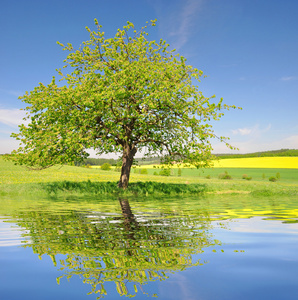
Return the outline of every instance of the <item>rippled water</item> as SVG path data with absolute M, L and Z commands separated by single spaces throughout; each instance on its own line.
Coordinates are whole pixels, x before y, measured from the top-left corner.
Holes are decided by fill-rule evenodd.
M 295 299 L 298 294 L 298 198 L 253 198 L 247 195 L 226 195 L 222 196 L 165 198 L 161 199 L 145 198 L 113 199 L 82 199 L 74 198 L 33 200 L 29 199 L 0 199 L 0 299 L 10 300 L 21 299 L 94 299 L 101 297 L 108 299 L 118 299 L 122 296 L 134 296 L 139 299 L 155 296 L 161 299 Z

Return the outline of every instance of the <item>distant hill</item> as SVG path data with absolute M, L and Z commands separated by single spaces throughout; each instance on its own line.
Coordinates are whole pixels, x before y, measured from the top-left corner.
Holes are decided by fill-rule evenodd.
M 243 154 L 216 154 L 214 155 L 222 159 L 231 158 L 244 158 L 263 157 L 271 157 L 275 156 L 290 157 L 297 157 L 298 155 L 298 149 L 282 149 L 278 150 L 274 150 L 268 151 L 258 152 Z

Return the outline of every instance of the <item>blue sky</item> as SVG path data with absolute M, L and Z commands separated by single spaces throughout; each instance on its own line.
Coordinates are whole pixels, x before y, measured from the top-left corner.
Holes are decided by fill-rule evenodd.
M 40 82 L 46 84 L 50 83 L 52 76 L 56 76 L 56 68 L 62 67 L 66 54 L 56 42 L 69 43 L 78 46 L 90 37 L 84 26 L 94 28 L 94 17 L 102 25 L 107 37 L 113 37 L 115 32 L 129 21 L 133 22 L 138 29 L 146 22 L 157 18 L 157 26 L 150 30 L 149 39 L 155 40 L 164 39 L 183 56 L 187 58 L 188 63 L 203 71 L 206 76 L 198 86 L 205 96 L 216 95 L 217 99 L 224 98 L 224 103 L 240 106 L 244 109 L 228 111 L 221 120 L 213 124 L 216 135 L 230 136 L 230 143 L 239 148 L 240 153 L 288 148 L 298 148 L 298 20 L 298 1 L 290 0 L 128 0 L 52 0 L 47 1 L 33 0 L 29 1 L 17 0 L 1 2 L 0 31 L 1 35 L 0 60 L 0 153 L 8 153 L 17 146 L 17 142 L 10 138 L 11 132 L 17 132 L 17 125 L 21 122 L 24 112 L 18 110 L 26 105 L 17 99 L 27 91 L 31 91 Z M 213 145 L 215 153 L 230 152 L 224 145 L 214 141 Z

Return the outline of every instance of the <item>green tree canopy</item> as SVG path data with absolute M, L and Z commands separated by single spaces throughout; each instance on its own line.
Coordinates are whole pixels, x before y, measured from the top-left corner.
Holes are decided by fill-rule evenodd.
M 165 157 L 165 163 L 176 162 L 191 163 L 199 167 L 208 166 L 211 156 L 210 138 L 216 137 L 210 121 L 219 119 L 223 114 L 220 110 L 235 107 L 224 105 L 221 100 L 217 103 L 211 102 L 214 97 L 208 98 L 203 96 L 196 83 L 204 73 L 186 63 L 186 59 L 174 50 L 168 50 L 169 45 L 162 39 L 158 42 L 148 40 L 146 30 L 149 26 L 155 26 L 155 20 L 149 23 L 138 32 L 134 29 L 134 25 L 129 22 L 111 38 L 106 38 L 96 19 L 97 31 L 92 31 L 87 27 L 91 39 L 82 44 L 76 51 L 71 44 L 64 45 L 58 42 L 64 49 L 70 52 L 65 60 L 66 65 L 72 69 L 65 75 L 60 68 L 58 72 L 65 85 L 58 85 L 54 77 L 49 85 L 40 84 L 32 91 L 19 98 L 27 103 L 27 117 L 30 121 L 29 125 L 20 125 L 20 132 L 12 135 L 23 144 L 12 156 L 17 163 L 28 165 L 32 167 L 43 168 L 56 164 L 70 163 L 88 157 L 87 149 L 96 149 L 98 154 L 111 153 L 122 153 L 122 166 L 119 187 L 124 188 L 128 186 L 130 171 L 133 159 L 138 150 L 146 149 L 148 154 L 158 154 Z M 228 145 L 225 137 L 217 137 Z

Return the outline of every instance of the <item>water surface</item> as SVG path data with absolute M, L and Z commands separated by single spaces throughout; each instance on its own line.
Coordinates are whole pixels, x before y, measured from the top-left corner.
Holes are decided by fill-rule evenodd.
M 176 197 L 159 199 L 149 198 L 85 198 L 17 199 L 0 199 L 0 291 L 1 299 L 9 300 L 22 299 L 94 299 L 102 297 L 106 299 L 117 299 L 132 295 L 137 299 L 156 297 L 160 299 L 296 299 L 298 291 L 298 197 L 284 198 L 253 198 L 247 195 Z

